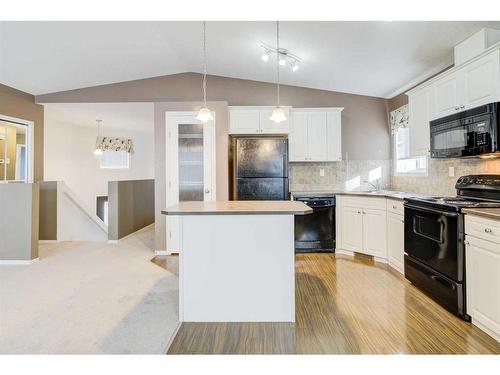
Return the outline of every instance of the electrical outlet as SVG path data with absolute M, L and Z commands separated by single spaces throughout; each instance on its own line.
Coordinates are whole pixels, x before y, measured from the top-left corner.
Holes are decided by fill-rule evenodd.
M 448 171 L 449 177 L 453 177 L 455 176 L 455 172 L 454 167 L 449 167 L 449 173 Z
M 319 173 L 320 171 L 320 177 L 324 177 L 325 176 L 325 172 L 323 168 L 320 168 Z

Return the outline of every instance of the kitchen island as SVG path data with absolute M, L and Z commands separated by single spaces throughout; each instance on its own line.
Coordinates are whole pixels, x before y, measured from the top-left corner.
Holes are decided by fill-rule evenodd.
M 301 202 L 291 201 L 216 201 L 214 202 L 184 202 L 161 211 L 166 215 L 178 215 L 180 232 L 179 287 L 179 320 L 187 322 L 295 322 L 294 215 L 310 214 L 313 210 Z

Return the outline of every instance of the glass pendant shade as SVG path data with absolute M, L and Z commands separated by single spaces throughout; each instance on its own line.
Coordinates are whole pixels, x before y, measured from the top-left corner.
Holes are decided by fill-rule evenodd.
M 213 120 L 212 112 L 206 107 L 204 107 L 200 109 L 196 117 L 196 119 L 205 123 Z
M 282 108 L 280 107 L 276 107 L 273 111 L 270 117 L 270 120 L 276 123 L 279 123 L 287 120 L 287 118 Z
M 96 148 L 93 153 L 95 154 L 93 155 L 99 156 L 103 154 L 103 152 L 100 148 Z

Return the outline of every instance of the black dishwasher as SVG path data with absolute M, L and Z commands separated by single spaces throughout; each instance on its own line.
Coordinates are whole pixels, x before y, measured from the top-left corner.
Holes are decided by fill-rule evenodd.
M 313 209 L 313 213 L 306 215 L 295 215 L 295 252 L 335 252 L 335 196 L 294 196 L 294 200 L 300 201 L 306 204 Z

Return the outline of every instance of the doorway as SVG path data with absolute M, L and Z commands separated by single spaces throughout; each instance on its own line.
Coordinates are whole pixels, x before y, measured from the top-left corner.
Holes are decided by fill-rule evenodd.
M 33 122 L 2 115 L 0 113 L 0 183 L 24 183 L 33 182 L 33 144 L 32 140 L 33 130 Z
M 216 196 L 215 151 L 215 120 L 204 123 L 196 119 L 196 112 L 166 112 L 166 197 L 167 207 L 185 201 L 214 201 Z M 167 248 L 168 253 L 178 253 L 180 248 L 179 241 L 179 216 L 167 216 L 166 220 Z

